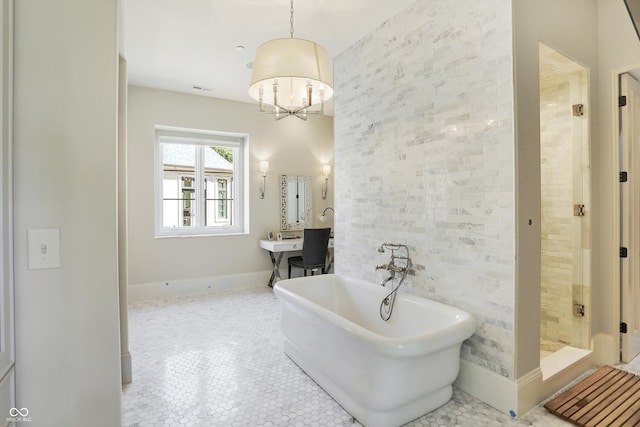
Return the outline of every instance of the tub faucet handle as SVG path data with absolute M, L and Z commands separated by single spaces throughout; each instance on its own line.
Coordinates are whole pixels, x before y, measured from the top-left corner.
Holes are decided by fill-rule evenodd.
M 389 281 L 394 280 L 394 274 L 392 274 L 392 275 L 385 279 L 379 284 L 384 287 Z

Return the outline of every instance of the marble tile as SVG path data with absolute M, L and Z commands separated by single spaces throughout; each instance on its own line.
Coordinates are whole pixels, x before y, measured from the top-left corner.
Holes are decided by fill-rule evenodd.
M 540 80 L 540 145 L 541 167 L 541 337 L 560 343 L 581 346 L 582 342 L 573 340 L 576 330 L 582 329 L 580 323 L 588 323 L 588 318 L 575 318 L 572 312 L 573 303 L 581 301 L 582 287 L 573 284 L 582 282 L 581 278 L 574 270 L 574 264 L 580 265 L 582 261 L 582 253 L 574 251 L 575 240 L 579 242 L 580 235 L 574 236 L 574 228 L 580 231 L 582 218 L 573 217 L 573 203 L 582 194 L 574 188 L 574 168 L 570 166 L 576 162 L 574 151 L 574 134 L 571 129 L 583 118 L 571 116 L 572 94 L 579 90 L 570 86 L 581 80 L 586 88 L 586 79 L 580 79 L 577 71 L 561 73 L 557 72 Z M 548 63 L 552 63 L 547 55 L 541 55 L 541 69 L 549 68 Z
M 466 340 L 465 345 L 476 362 L 513 381 L 513 312 L 515 269 L 515 240 L 512 39 L 511 1 L 505 0 L 481 1 L 459 0 L 453 8 L 449 0 L 418 0 L 334 59 L 335 154 L 336 207 L 335 228 L 341 238 L 336 244 L 336 272 L 380 282 L 372 266 L 385 260 L 372 250 L 385 241 L 406 243 L 410 248 L 416 274 L 407 277 L 407 290 L 464 309 L 473 315 L 481 326 L 478 340 Z
M 122 425 L 126 427 L 169 426 L 249 426 L 361 426 L 284 354 L 281 347 L 282 337 L 279 326 L 280 314 L 279 303 L 270 289 L 256 288 L 197 296 L 136 303 L 129 309 L 129 335 L 133 366 L 133 383 L 123 387 L 122 402 L 123 408 Z M 453 398 L 444 406 L 407 424 L 412 427 L 429 426 L 569 426 L 540 407 L 516 420 L 455 388 Z

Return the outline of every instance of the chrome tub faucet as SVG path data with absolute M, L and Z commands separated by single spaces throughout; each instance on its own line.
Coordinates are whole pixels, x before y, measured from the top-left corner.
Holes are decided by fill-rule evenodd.
M 392 281 L 392 291 L 382 300 L 380 307 L 380 316 L 385 322 L 390 319 L 393 309 L 396 293 L 402 284 L 411 265 L 411 260 L 409 256 L 409 249 L 405 244 L 391 243 L 383 243 L 377 250 L 382 253 L 387 249 L 391 250 L 391 259 L 387 264 L 377 265 L 376 270 L 384 269 L 390 272 L 390 276 L 382 281 L 381 286 L 385 286 L 388 282 Z M 401 273 L 401 277 L 396 286 L 393 286 L 393 281 L 396 277 L 396 273 Z M 403 249 L 406 255 L 396 255 L 396 251 Z M 401 260 L 400 265 L 396 265 L 396 260 Z

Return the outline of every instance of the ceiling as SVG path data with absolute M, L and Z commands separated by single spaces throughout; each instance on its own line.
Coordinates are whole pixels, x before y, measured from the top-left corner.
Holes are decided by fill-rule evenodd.
M 554 77 L 565 76 L 575 73 L 585 73 L 586 77 L 587 68 L 583 66 L 552 48 L 540 43 L 539 48 L 540 59 L 539 62 L 541 84 L 543 80 L 553 79 Z
M 252 71 L 245 65 L 253 61 L 257 47 L 270 39 L 290 37 L 290 0 L 123 0 L 122 29 L 123 33 L 121 50 L 127 61 L 128 80 L 130 84 L 253 103 L 247 92 Z M 416 0 L 295 0 L 294 5 L 294 37 L 315 41 L 326 49 L 330 60 Z M 331 112 L 331 106 L 328 102 L 326 111 Z

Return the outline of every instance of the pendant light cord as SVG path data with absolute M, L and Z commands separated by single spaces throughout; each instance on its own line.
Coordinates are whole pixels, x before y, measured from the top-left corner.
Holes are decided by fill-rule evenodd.
M 290 37 L 293 38 L 294 38 L 294 15 L 293 0 L 290 0 Z

